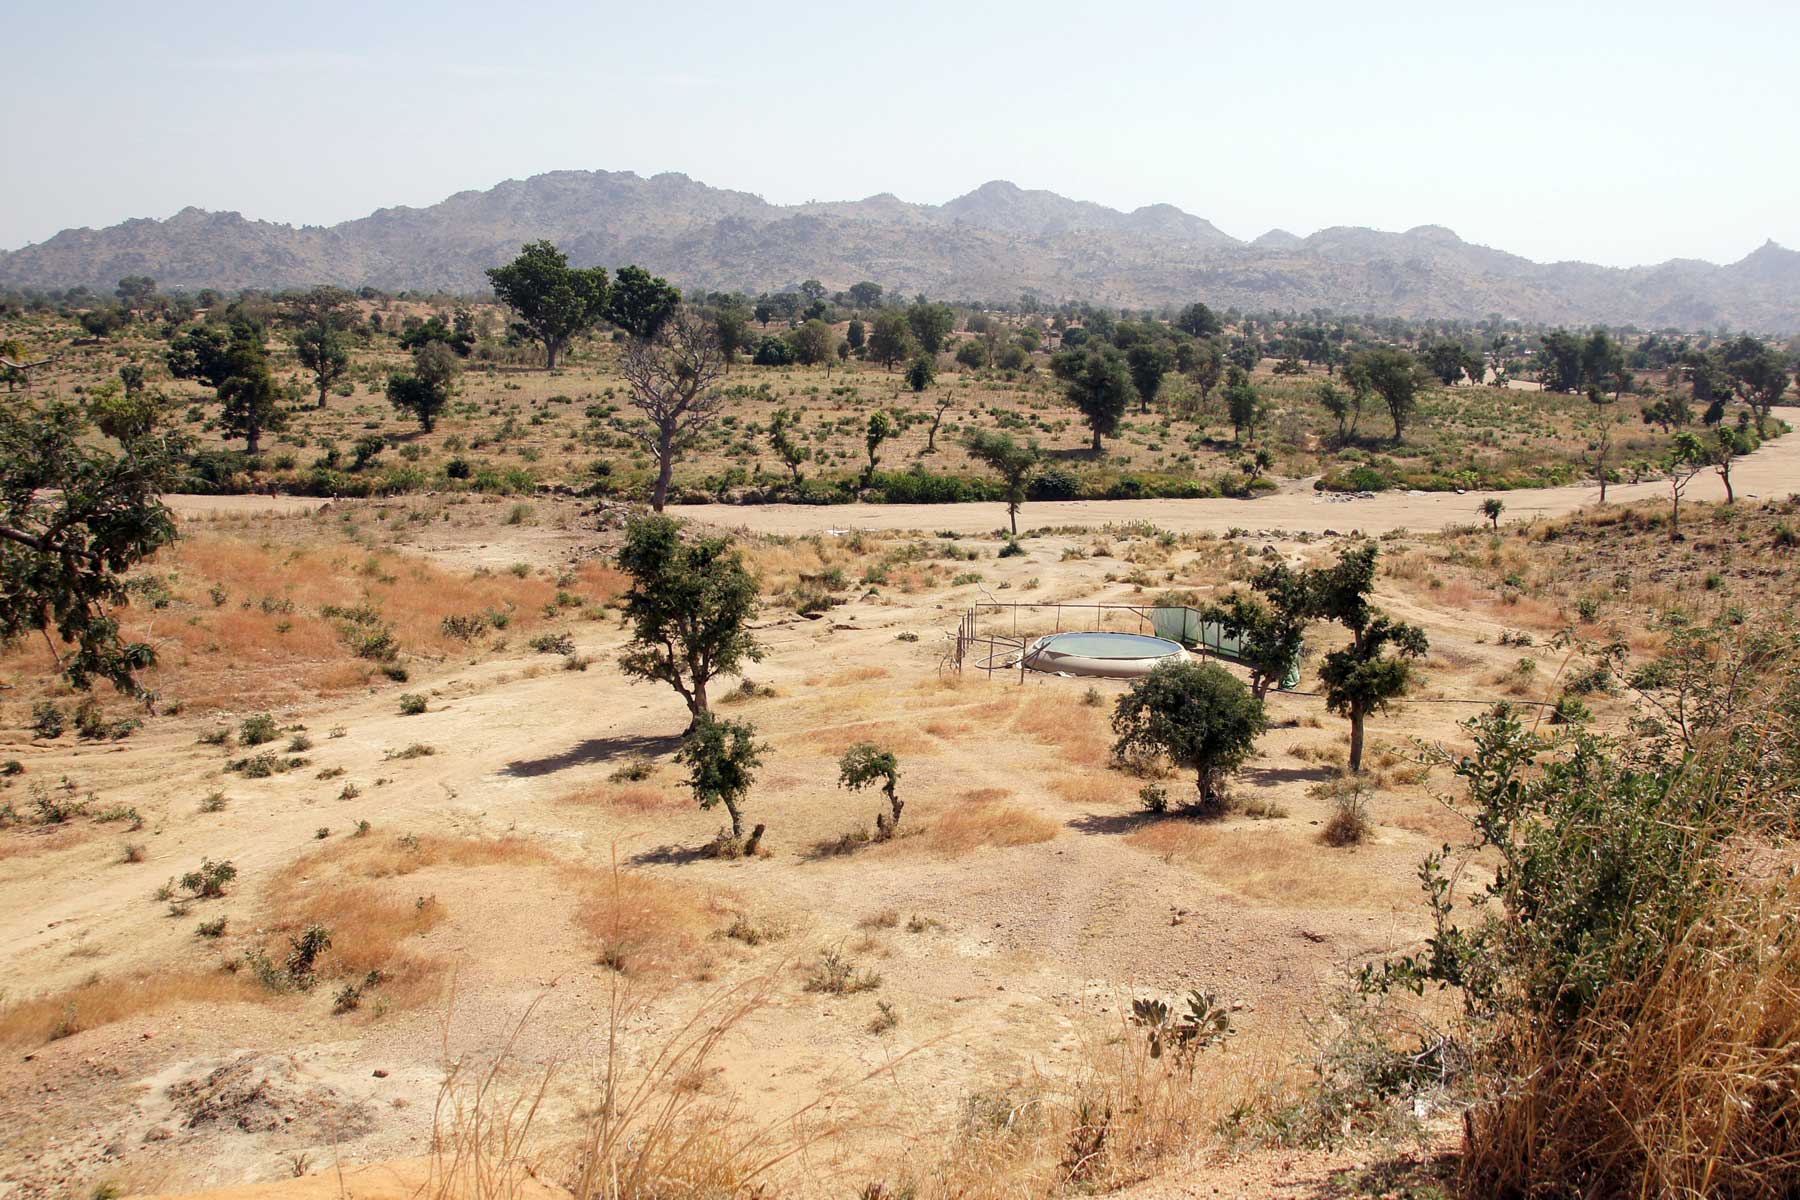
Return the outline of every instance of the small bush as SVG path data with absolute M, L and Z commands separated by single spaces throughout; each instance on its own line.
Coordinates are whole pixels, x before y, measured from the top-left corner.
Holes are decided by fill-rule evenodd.
M 32 731 L 38 737 L 48 740 L 60 737 L 66 729 L 66 718 L 59 706 L 49 701 L 41 701 L 34 705 L 32 712 Z
M 833 947 L 821 951 L 817 959 L 808 967 L 804 985 L 805 991 L 836 995 L 852 994 L 875 989 L 881 985 L 882 979 L 878 973 L 863 971 Z
M 565 656 L 573 654 L 575 650 L 573 638 L 568 633 L 544 633 L 529 640 L 529 647 L 539 653 L 561 655 Z
M 424 714 L 428 708 L 427 698 L 422 694 L 406 693 L 400 696 L 398 700 L 398 710 L 400 714 L 409 716 Z
M 238 733 L 238 742 L 247 747 L 258 746 L 274 740 L 278 734 L 276 723 L 270 713 L 260 713 L 247 718 L 241 723 Z
M 228 860 L 217 862 L 204 858 L 200 868 L 182 875 L 177 885 L 194 899 L 215 899 L 223 896 L 226 885 L 236 878 L 237 871 L 233 863 Z
M 1372 828 L 1367 813 L 1368 789 L 1360 779 L 1343 778 L 1327 782 L 1312 789 L 1314 795 L 1326 800 L 1332 808 L 1319 837 L 1326 845 L 1340 847 L 1359 844 L 1368 838 Z
M 228 801 L 224 791 L 214 791 L 202 800 L 199 810 L 203 813 L 214 813 L 222 811 L 226 808 Z

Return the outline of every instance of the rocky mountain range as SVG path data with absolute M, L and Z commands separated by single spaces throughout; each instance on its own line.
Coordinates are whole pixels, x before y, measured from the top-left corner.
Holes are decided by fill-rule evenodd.
M 562 171 L 460 193 L 427 208 L 389 208 L 338 225 L 297 227 L 188 208 L 165 220 L 136 219 L 103 229 L 70 229 L 38 244 L 0 254 L 0 287 L 111 287 L 125 275 L 148 274 L 166 288 L 281 289 L 323 283 L 397 290 L 485 291 L 484 269 L 510 259 L 526 241 L 549 237 L 579 265 L 637 263 L 688 288 L 765 292 L 815 277 L 836 290 L 869 279 L 896 293 L 951 299 L 1007 299 L 1029 290 L 1045 300 L 1077 299 L 1141 308 L 1203 300 L 1215 307 L 1333 311 L 1409 317 L 1503 317 L 1554 323 L 1800 332 L 1800 254 L 1770 242 L 1729 266 L 1688 259 L 1623 269 L 1576 262 L 1541 263 L 1464 241 L 1439 225 L 1394 232 L 1335 226 L 1303 238 L 1278 229 L 1245 243 L 1170 204 L 1125 212 L 995 180 L 942 205 L 914 204 L 885 193 L 857 201 L 775 205 L 747 193 L 713 188 L 680 174 Z

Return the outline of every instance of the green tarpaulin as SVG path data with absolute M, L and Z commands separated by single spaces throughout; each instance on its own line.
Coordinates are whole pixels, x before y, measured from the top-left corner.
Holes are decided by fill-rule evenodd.
M 1198 648 L 1233 661 L 1241 661 L 1241 643 L 1238 638 L 1227 633 L 1216 623 L 1204 621 L 1197 610 L 1184 607 L 1158 607 L 1152 611 L 1152 624 L 1156 635 L 1176 641 L 1191 649 Z M 1299 672 L 1296 666 L 1280 683 L 1281 689 L 1291 689 L 1299 683 Z

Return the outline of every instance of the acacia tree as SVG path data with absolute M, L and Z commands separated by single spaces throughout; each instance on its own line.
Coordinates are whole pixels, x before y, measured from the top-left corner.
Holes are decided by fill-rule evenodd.
M 814 318 L 804 322 L 789 338 L 796 360 L 805 365 L 829 365 L 835 354 L 838 340 L 834 330 L 822 320 Z
M 1352 390 L 1347 390 L 1328 380 L 1320 383 L 1317 388 L 1316 397 L 1321 405 L 1337 422 L 1337 439 L 1340 444 L 1347 444 L 1354 436 L 1356 427 L 1360 420 L 1363 393 Z
M 695 725 L 709 710 L 707 688 L 717 675 L 738 672 L 746 661 L 760 661 L 764 651 L 749 628 L 758 611 L 758 588 L 728 537 L 716 536 L 683 539 L 678 521 L 660 514 L 631 520 L 616 562 L 633 581 L 624 598 L 624 615 L 634 634 L 619 660 L 622 671 L 631 677 L 668 683 L 686 702 Z
M 566 255 L 547 239 L 526 244 L 515 261 L 486 272 L 497 298 L 518 314 L 515 331 L 544 345 L 547 369 L 553 369 L 569 342 L 607 316 L 608 278 L 604 268 L 571 269 Z
M 955 393 L 949 389 L 943 389 L 938 392 L 934 405 L 934 416 L 928 431 L 928 443 L 922 454 L 936 453 L 935 440 L 947 411 L 955 405 Z
M 839 786 L 855 792 L 878 783 L 889 806 L 889 812 L 876 814 L 876 841 L 886 841 L 895 835 L 904 805 L 897 795 L 899 773 L 896 756 L 890 751 L 882 749 L 871 743 L 863 742 L 850 746 L 839 760 Z
M 724 398 L 712 387 L 724 372 L 724 361 L 712 327 L 690 308 L 680 308 L 661 325 L 655 337 L 647 340 L 629 339 L 618 368 L 631 389 L 631 402 L 646 419 L 631 432 L 658 460 L 658 473 L 652 496 L 652 508 L 659 513 L 665 506 L 676 459 L 686 452 L 720 413 Z
M 730 818 L 730 853 L 754 857 L 766 827 L 759 822 L 745 839 L 743 806 L 766 746 L 756 743 L 754 726 L 747 722 L 718 719 L 709 714 L 700 714 L 676 753 L 676 760 L 689 768 L 688 785 L 703 812 L 723 803 Z
M 1354 387 L 1379 395 L 1387 407 L 1394 426 L 1393 442 L 1397 445 L 1402 441 L 1406 426 L 1416 409 L 1418 394 L 1424 385 L 1424 372 L 1409 352 L 1393 347 L 1376 347 L 1357 353 L 1345 369 Z
M 914 336 L 926 354 L 936 355 L 942 347 L 944 340 L 955 327 L 956 321 L 955 311 L 945 304 L 920 301 L 906 310 L 906 320 Z
M 326 408 L 329 390 L 348 372 L 350 366 L 349 339 L 342 331 L 325 324 L 306 326 L 295 334 L 293 340 L 297 358 L 301 366 L 312 374 L 318 397 L 317 408 Z
M 1131 346 L 1126 353 L 1127 366 L 1139 399 L 1139 412 L 1148 412 L 1155 401 L 1165 375 L 1172 367 L 1172 355 L 1164 344 L 1152 342 L 1140 342 Z
M 935 367 L 933 359 L 927 354 L 922 354 L 913 361 L 905 375 L 906 382 L 913 392 L 921 393 L 930 387 L 935 377 Z
M 412 414 L 419 422 L 422 430 L 428 433 L 433 430 L 438 415 L 449 403 L 460 366 L 455 352 L 442 342 L 430 340 L 414 350 L 412 371 L 390 374 L 385 393 L 395 409 Z
M 1082 413 L 1092 432 L 1092 450 L 1096 455 L 1103 451 L 1102 436 L 1110 436 L 1116 431 L 1135 388 L 1123 358 L 1116 349 L 1108 346 L 1083 352 L 1068 352 L 1053 359 L 1052 367 L 1066 382 L 1066 396 Z
M 1386 711 L 1392 701 L 1405 695 L 1416 681 L 1413 661 L 1426 655 L 1429 643 L 1421 627 L 1393 620 L 1371 604 L 1377 548 L 1373 543 L 1344 553 L 1336 565 L 1311 573 L 1312 608 L 1317 616 L 1344 625 L 1352 634 L 1352 643 L 1327 655 L 1319 672 L 1328 709 L 1350 720 L 1349 770 L 1361 773 L 1366 718 L 1371 712 Z
M 1209 405 L 1211 392 L 1220 382 L 1226 365 L 1222 351 L 1215 340 L 1208 338 L 1198 344 L 1193 352 L 1193 360 L 1190 375 L 1196 385 L 1200 389 L 1202 406 Z
M 1224 781 L 1252 754 L 1256 738 L 1267 728 L 1263 704 L 1235 677 L 1215 663 L 1185 661 L 1160 665 L 1139 680 L 1118 700 L 1111 727 L 1118 736 L 1114 753 L 1123 756 L 1134 751 L 1165 755 L 1174 763 L 1195 772 L 1198 808 L 1215 813 L 1224 808 Z
M 148 698 L 135 674 L 156 663 L 150 644 L 124 641 L 114 611 L 130 602 L 124 575 L 178 535 L 175 523 L 160 496 L 175 485 L 182 442 L 176 434 L 156 434 L 147 422 L 108 426 L 107 432 L 121 443 L 117 453 L 95 440 L 89 413 L 59 399 L 39 408 L 20 403 L 0 407 L 0 645 L 10 646 L 33 633 L 43 638 L 62 677 L 75 689 L 87 691 L 95 679 L 105 679 L 122 693 Z
M 1271 686 L 1280 685 L 1299 665 L 1307 623 L 1314 613 L 1309 576 L 1277 562 L 1258 571 L 1250 581 L 1255 594 L 1237 590 L 1200 610 L 1202 621 L 1214 623 L 1239 642 L 1239 660 L 1250 669 L 1252 694 L 1261 701 Z
M 1505 508 L 1504 502 L 1499 497 L 1489 497 L 1482 501 L 1480 507 L 1481 514 L 1489 520 L 1491 529 L 1496 533 L 1498 528 L 1498 522 Z
M 973 431 L 966 440 L 965 447 L 970 456 L 1000 474 L 1005 484 L 1008 515 L 1012 535 L 1017 536 L 1017 516 L 1025 497 L 1030 475 L 1043 457 L 1035 441 L 1022 445 L 1015 443 L 1009 435 L 995 431 Z
M 776 411 L 771 420 L 768 433 L 769 444 L 792 474 L 793 483 L 798 486 L 803 482 L 800 466 L 812 457 L 811 448 L 798 445 L 793 436 L 800 431 L 801 415 L 784 407 Z
M 228 333 L 215 326 L 199 326 L 174 339 L 167 354 L 166 362 L 175 378 L 195 379 L 213 388 L 221 404 L 221 425 L 229 434 L 245 439 L 248 454 L 258 454 L 262 432 L 279 430 L 285 426 L 288 414 L 279 407 L 279 395 L 268 361 L 262 327 L 244 320 L 234 323 Z

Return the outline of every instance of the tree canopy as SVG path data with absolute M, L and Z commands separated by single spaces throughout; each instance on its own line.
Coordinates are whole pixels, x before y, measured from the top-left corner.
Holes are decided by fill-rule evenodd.
M 526 244 L 517 258 L 505 265 L 489 269 L 487 274 L 496 296 L 519 316 L 515 331 L 544 345 L 547 368 L 553 369 L 569 342 L 608 316 L 608 277 L 605 268 L 570 268 L 567 256 L 548 240 Z

